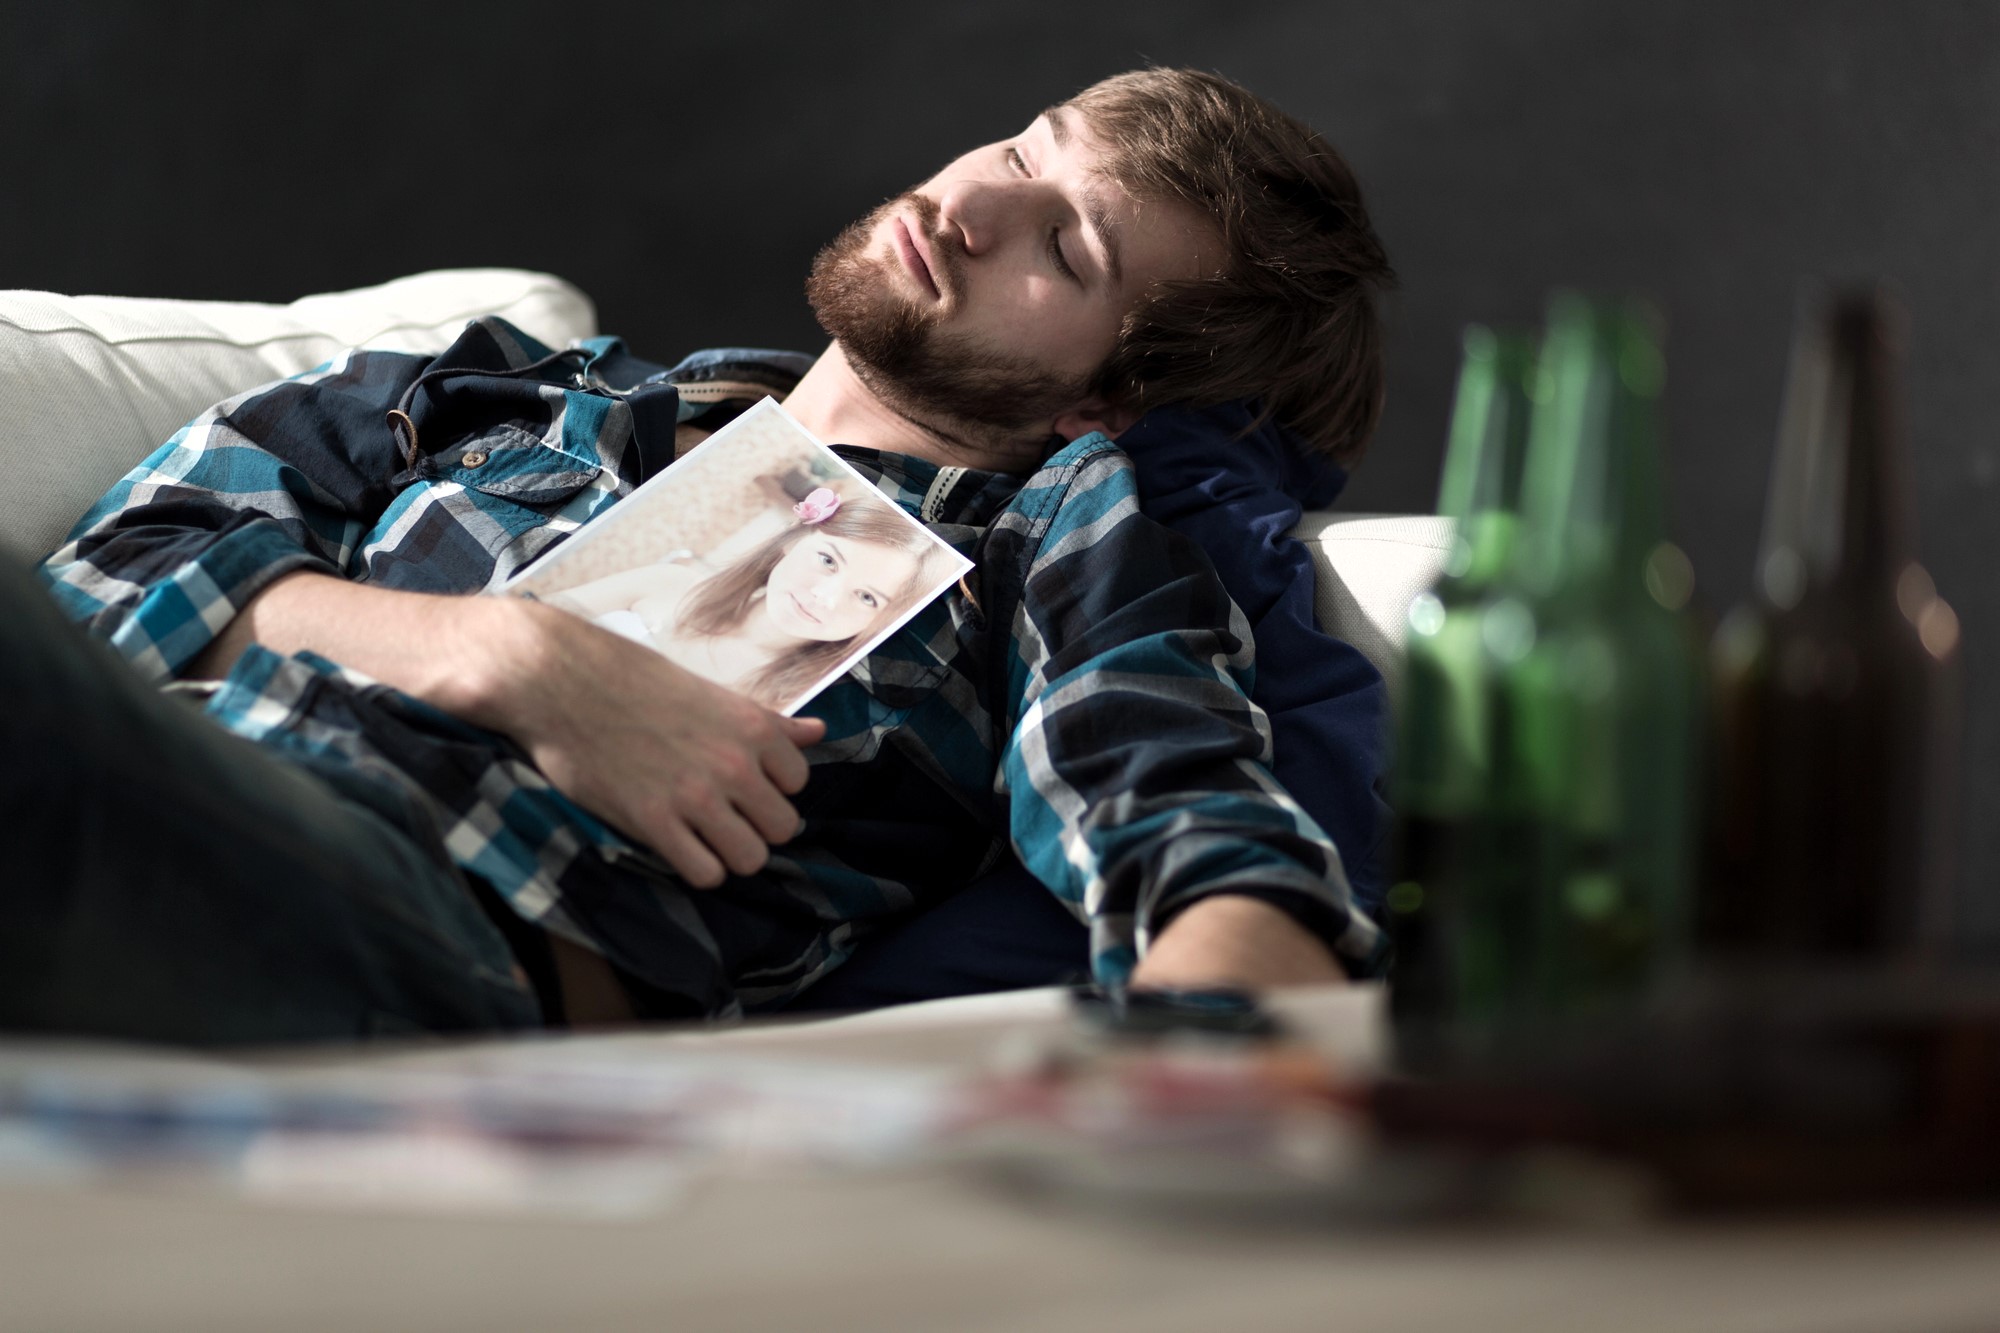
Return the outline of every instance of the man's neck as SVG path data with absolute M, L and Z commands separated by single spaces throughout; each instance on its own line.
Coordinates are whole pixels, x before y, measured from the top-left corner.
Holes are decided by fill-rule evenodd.
M 939 431 L 923 425 L 891 407 L 860 379 L 837 341 L 822 354 L 784 400 L 784 408 L 821 439 L 829 443 L 843 443 L 921 458 L 942 466 L 994 466 L 992 462 L 960 446 Z

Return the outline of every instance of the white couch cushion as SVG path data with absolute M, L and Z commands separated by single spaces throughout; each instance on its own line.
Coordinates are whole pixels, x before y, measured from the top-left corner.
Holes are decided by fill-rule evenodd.
M 256 385 L 311 369 L 346 346 L 366 345 L 421 352 L 442 351 L 475 316 L 496 312 L 553 347 L 596 333 L 594 308 L 579 289 L 551 275 L 510 269 L 467 269 L 425 273 L 354 291 L 309 296 L 285 305 L 74 296 L 32 291 L 0 291 L 0 418 L 7 485 L 0 489 L 0 549 L 18 558 L 37 559 L 58 544 L 80 514 L 132 466 L 207 406 Z

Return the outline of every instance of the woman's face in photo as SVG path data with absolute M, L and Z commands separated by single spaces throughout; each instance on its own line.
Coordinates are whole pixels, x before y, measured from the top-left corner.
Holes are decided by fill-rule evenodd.
M 906 550 L 810 531 L 783 555 L 766 583 L 765 613 L 780 629 L 801 639 L 820 641 L 842 640 L 864 634 L 876 626 L 896 595 L 917 576 L 919 556 Z

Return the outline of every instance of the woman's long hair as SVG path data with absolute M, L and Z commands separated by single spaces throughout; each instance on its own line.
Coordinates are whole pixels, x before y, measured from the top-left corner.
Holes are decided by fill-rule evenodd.
M 895 590 L 874 625 L 901 610 L 918 584 L 931 543 L 924 532 L 881 501 L 843 496 L 840 508 L 819 523 L 796 522 L 754 548 L 732 566 L 710 577 L 691 593 L 680 623 L 687 633 L 702 637 L 730 635 L 741 629 L 764 594 L 771 573 L 790 548 L 814 532 L 901 550 L 916 556 L 917 568 L 901 587 Z M 769 707 L 781 704 L 822 677 L 851 651 L 859 635 L 832 641 L 808 641 L 774 659 L 745 680 L 743 690 Z

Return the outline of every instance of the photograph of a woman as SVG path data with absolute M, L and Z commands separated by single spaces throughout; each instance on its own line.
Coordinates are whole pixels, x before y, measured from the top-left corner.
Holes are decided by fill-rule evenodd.
M 682 549 L 646 566 L 617 572 L 543 599 L 643 643 L 703 676 L 737 689 L 769 707 L 783 709 L 908 607 L 918 589 L 934 539 L 880 499 L 847 497 L 831 487 L 818 487 L 794 506 L 792 523 L 720 569 Z
M 970 569 L 971 563 L 908 514 L 768 398 L 753 406 L 506 583 L 504 592 L 540 599 L 658 651 L 683 667 L 788 716 Z

